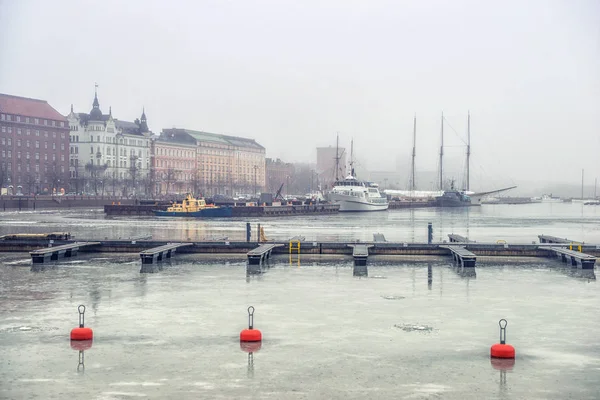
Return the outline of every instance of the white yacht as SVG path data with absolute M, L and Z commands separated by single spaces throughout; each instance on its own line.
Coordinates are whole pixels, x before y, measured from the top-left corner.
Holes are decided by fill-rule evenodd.
M 333 186 L 332 190 L 328 193 L 327 197 L 330 202 L 340 205 L 339 212 L 356 211 L 354 212 L 375 211 L 380 211 L 387 210 L 389 205 L 387 198 L 382 196 L 376 184 L 357 180 L 353 175 L 349 175 L 345 179 L 336 181 Z

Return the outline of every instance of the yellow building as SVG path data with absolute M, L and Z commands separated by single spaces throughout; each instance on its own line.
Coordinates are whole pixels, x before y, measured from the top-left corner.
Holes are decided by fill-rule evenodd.
M 238 194 L 252 194 L 264 191 L 265 185 L 265 148 L 252 139 L 238 137 L 184 129 L 163 129 L 164 134 L 186 135 L 196 140 L 196 155 L 197 175 L 206 195 L 220 194 L 230 196 L 234 196 Z

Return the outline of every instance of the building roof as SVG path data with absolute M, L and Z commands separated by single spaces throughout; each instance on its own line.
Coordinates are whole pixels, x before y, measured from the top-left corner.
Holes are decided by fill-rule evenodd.
M 0 112 L 8 114 L 12 114 L 31 117 L 62 121 L 66 121 L 66 118 L 51 106 L 44 100 L 35 99 L 11 95 L 0 93 Z
M 233 136 L 218 134 L 200 131 L 197 131 L 185 129 L 177 129 L 163 129 L 163 131 L 169 131 L 184 132 L 189 135 L 193 138 L 198 141 L 218 143 L 228 145 L 239 147 L 248 147 L 257 149 L 264 150 L 264 147 L 259 144 L 253 139 L 251 139 Z
M 122 133 L 134 135 L 144 136 L 140 129 L 140 125 L 138 124 L 139 123 L 126 121 L 115 119 L 115 125 L 117 129 L 121 129 Z
M 174 129 L 172 130 L 163 130 L 160 135 L 156 140 L 158 142 L 166 143 L 174 145 L 187 145 L 196 146 L 196 139 L 190 135 L 183 131 Z

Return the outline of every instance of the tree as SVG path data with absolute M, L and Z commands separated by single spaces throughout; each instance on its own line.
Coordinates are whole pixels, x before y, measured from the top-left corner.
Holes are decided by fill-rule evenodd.
M 1 163 L 0 164 L 0 187 L 4 187 L 8 180 L 8 173 L 6 165 L 7 164 L 3 162 Z
M 49 185 L 49 189 L 50 193 L 57 193 L 61 190 L 61 185 L 63 186 L 67 183 L 64 172 L 60 172 L 60 167 L 55 160 L 49 165 L 45 175 L 46 180 Z
M 190 183 L 194 195 L 197 196 L 201 195 L 201 184 L 202 184 L 200 175 L 198 171 L 199 170 L 195 170 L 191 177 L 192 179 Z
M 98 184 L 103 183 L 102 180 L 105 172 L 108 167 L 108 164 L 95 164 L 91 161 L 85 165 L 85 169 L 89 176 L 95 193 L 97 196 L 98 192 Z
M 24 177 L 24 183 L 26 186 L 25 194 L 35 193 L 36 191 L 36 186 L 39 182 L 39 175 L 33 172 L 27 172 L 25 176 Z
M 169 193 L 171 186 L 175 181 L 177 171 L 172 168 L 168 168 L 163 174 L 162 181 L 166 183 L 166 194 L 170 194 Z
M 138 182 L 140 180 L 141 170 L 141 163 L 138 163 L 138 156 L 137 156 L 133 154 L 130 157 L 130 165 L 129 172 L 131 187 L 133 191 L 134 196 L 135 195 Z

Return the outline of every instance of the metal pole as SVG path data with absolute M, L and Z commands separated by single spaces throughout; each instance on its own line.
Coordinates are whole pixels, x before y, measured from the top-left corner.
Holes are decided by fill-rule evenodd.
M 443 133 L 444 121 L 443 113 L 442 112 L 441 121 L 441 138 L 440 155 L 439 153 L 440 157 L 439 163 L 440 161 L 439 170 L 439 190 L 443 190 L 443 153 L 444 137 Z
M 466 163 L 467 163 L 466 168 L 467 168 L 466 175 L 466 190 L 469 191 L 470 189 L 470 152 L 471 154 L 470 147 L 470 112 L 469 110 L 468 117 L 468 127 L 467 131 L 468 135 L 467 154 L 467 158 Z

